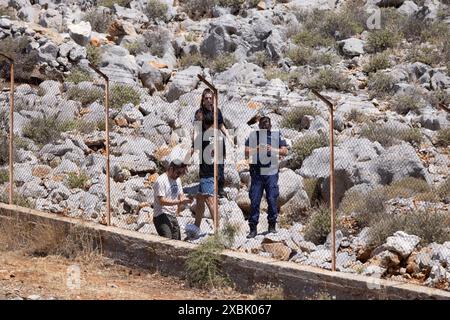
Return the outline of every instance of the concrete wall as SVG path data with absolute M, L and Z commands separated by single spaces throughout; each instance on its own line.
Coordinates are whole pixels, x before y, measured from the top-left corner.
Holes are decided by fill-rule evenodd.
M 318 268 L 312 267 L 236 252 L 226 250 L 222 254 L 224 271 L 233 282 L 238 290 L 249 293 L 256 284 L 270 282 L 282 286 L 287 297 L 293 299 L 300 299 L 311 298 L 314 294 L 322 292 L 327 293 L 339 299 L 450 299 L 450 292 L 399 282 L 376 279 L 358 275 L 329 271 Z M 170 240 L 156 236 L 142 234 L 113 227 L 109 227 L 93 223 L 8 205 L 0 204 L 0 223 L 9 217 L 15 217 L 29 221 L 41 221 L 49 224 L 56 228 L 62 228 L 68 231 L 71 226 L 83 226 L 89 228 L 100 237 L 103 254 L 120 264 L 132 267 L 139 267 L 183 278 L 185 277 L 185 269 L 184 265 L 188 254 L 195 249 L 195 245 L 180 241 Z

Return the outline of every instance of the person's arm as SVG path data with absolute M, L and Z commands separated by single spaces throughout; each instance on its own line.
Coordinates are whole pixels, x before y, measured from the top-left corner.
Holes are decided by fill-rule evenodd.
M 167 198 L 163 196 L 158 196 L 159 201 L 162 206 L 170 206 L 179 205 L 181 204 L 181 200 L 179 199 L 174 200 Z

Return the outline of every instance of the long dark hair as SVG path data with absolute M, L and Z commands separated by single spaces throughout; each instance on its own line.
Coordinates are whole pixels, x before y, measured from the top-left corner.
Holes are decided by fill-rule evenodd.
M 211 89 L 207 88 L 203 90 L 201 100 L 201 108 L 202 110 L 206 110 L 206 107 L 204 105 L 204 98 L 206 94 L 210 93 L 213 97 L 213 99 L 215 98 L 214 95 L 213 91 Z

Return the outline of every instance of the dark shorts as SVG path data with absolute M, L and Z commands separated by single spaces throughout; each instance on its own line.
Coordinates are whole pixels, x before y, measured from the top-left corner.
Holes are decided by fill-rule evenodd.
M 170 239 L 181 240 L 180 228 L 176 217 L 169 214 L 162 214 L 153 218 L 153 222 L 157 231 L 159 236 L 165 237 Z

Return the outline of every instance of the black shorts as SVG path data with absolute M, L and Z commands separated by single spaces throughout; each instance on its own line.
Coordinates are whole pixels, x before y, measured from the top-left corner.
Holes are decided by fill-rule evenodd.
M 153 222 L 159 235 L 170 239 L 181 240 L 180 228 L 176 217 L 172 215 L 168 214 L 162 214 L 153 218 Z

